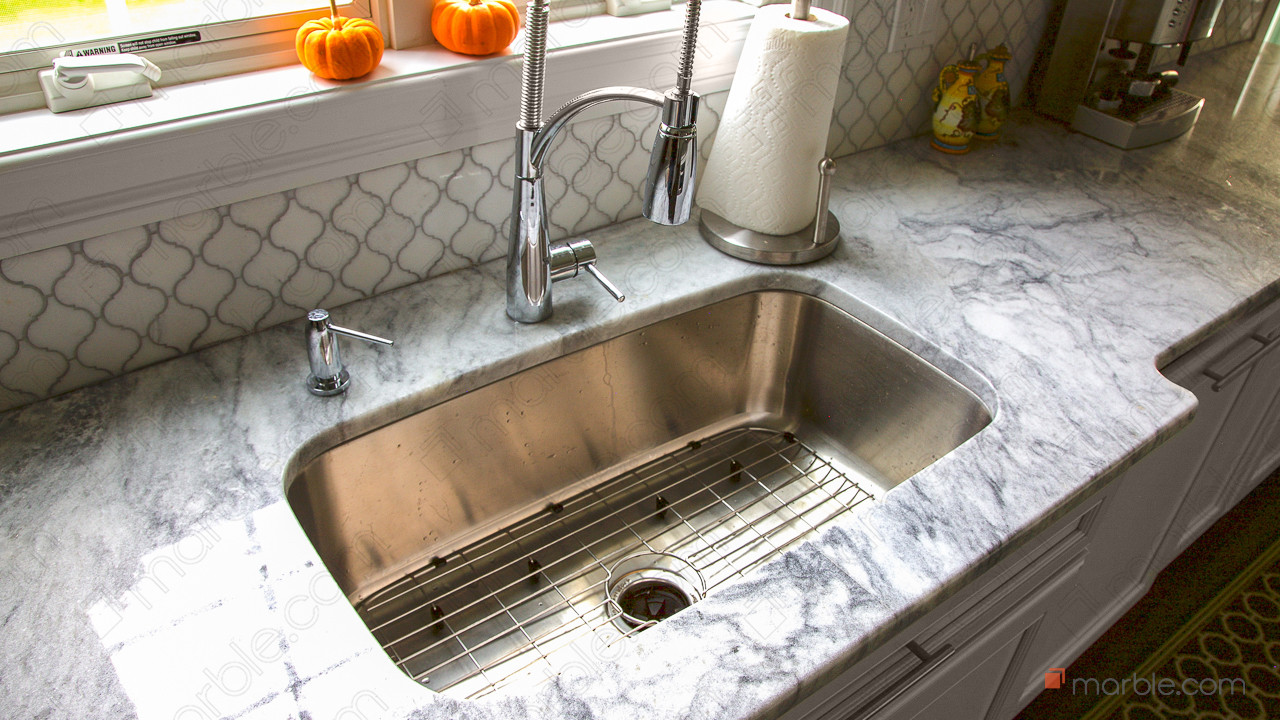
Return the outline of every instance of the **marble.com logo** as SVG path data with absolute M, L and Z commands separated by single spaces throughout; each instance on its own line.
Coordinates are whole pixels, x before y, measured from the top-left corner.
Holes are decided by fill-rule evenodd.
M 1244 678 L 1186 678 L 1179 682 L 1170 678 L 1156 678 L 1154 674 L 1149 677 L 1107 678 L 1100 680 L 1096 678 L 1072 678 L 1070 685 L 1072 694 L 1101 695 L 1127 695 L 1131 693 L 1138 695 L 1212 695 L 1235 694 L 1237 687 L 1242 694 L 1245 690 Z M 1045 689 L 1061 689 L 1067 684 L 1065 668 L 1052 668 L 1045 675 Z

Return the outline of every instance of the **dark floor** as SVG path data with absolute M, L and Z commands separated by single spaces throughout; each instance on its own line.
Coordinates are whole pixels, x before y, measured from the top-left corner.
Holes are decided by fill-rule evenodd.
M 1220 607 L 1153 672 L 1151 677 L 1172 679 L 1172 683 L 1166 692 L 1131 693 L 1108 715 L 1107 720 L 1199 720 L 1212 718 L 1250 720 L 1280 717 L 1280 611 L 1280 561 L 1275 561 L 1244 588 L 1232 588 L 1230 601 Z M 1189 683 L 1193 693 L 1181 692 Z
M 1156 652 L 1258 557 L 1280 539 L 1280 469 L 1261 484 L 1235 508 L 1217 522 L 1157 577 L 1150 592 L 1066 670 L 1067 677 L 1129 677 L 1142 662 Z M 1018 716 L 1019 720 L 1062 720 L 1083 717 L 1100 698 L 1095 696 L 1043 692 Z M 1262 716 L 1229 710 L 1225 715 L 1191 706 L 1174 713 L 1169 707 L 1119 709 L 1113 720 L 1148 718 L 1280 717 L 1264 708 Z

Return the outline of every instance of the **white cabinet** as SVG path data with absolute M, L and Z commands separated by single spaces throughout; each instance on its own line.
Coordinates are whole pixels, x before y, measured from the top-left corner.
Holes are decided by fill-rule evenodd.
M 1046 612 L 1027 653 L 1018 684 L 1016 708 L 1022 708 L 1044 689 L 1043 676 L 1053 668 L 1065 668 L 1146 593 L 1160 568 L 1153 565 L 1153 559 L 1193 479 L 1186 460 L 1188 446 L 1169 441 L 1146 456 L 1113 482 L 1110 500 L 1101 511 L 1090 541 L 1090 553 L 1079 574 L 1047 603 Z M 1186 434 L 1203 435 L 1203 421 L 1221 422 L 1201 413 L 1176 439 Z M 1203 456 L 1207 446 L 1196 450 Z
M 1182 433 L 1167 443 L 1181 449 L 1188 468 L 1195 476 L 1156 558 L 1157 569 L 1163 568 L 1259 483 L 1280 461 L 1280 352 L 1280 309 L 1272 305 L 1250 314 L 1175 361 L 1166 370 L 1167 377 L 1194 392 L 1201 403 L 1192 426 L 1200 424 L 1197 434 Z
M 1199 406 L 1190 424 L 1115 480 L 1111 498 L 1090 541 L 1091 554 L 1073 583 L 1052 600 L 1024 661 L 1018 708 L 1030 702 L 1043 688 L 1044 672 L 1070 664 L 1145 594 L 1160 571 L 1280 463 L 1280 352 L 1272 352 L 1280 342 L 1280 309 L 1271 306 L 1246 316 L 1179 358 L 1165 369 L 1166 376 L 1196 394 Z
M 1035 634 L 1036 627 L 1045 621 L 1046 605 L 1072 581 L 1084 562 L 1085 552 L 1080 550 L 1065 566 L 1052 571 L 1029 594 L 1014 602 L 1012 608 L 993 609 L 993 622 L 982 629 L 967 646 L 952 658 L 947 671 L 920 683 L 903 696 L 896 707 L 890 705 L 887 716 L 920 720 L 991 719 L 1009 717 L 1022 706 L 1011 702 L 1011 691 L 1017 688 L 1020 649 L 1026 647 Z

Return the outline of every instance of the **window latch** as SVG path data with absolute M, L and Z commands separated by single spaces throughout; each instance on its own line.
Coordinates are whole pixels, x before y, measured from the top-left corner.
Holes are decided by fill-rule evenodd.
M 38 76 L 49 110 L 57 113 L 105 104 L 150 97 L 152 93 L 151 83 L 160 80 L 161 70 L 146 58 L 133 54 L 110 53 L 83 57 L 59 57 L 54 59 L 52 68 L 40 71 Z

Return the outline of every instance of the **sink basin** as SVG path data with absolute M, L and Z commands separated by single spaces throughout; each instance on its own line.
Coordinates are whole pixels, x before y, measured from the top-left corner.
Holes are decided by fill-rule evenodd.
M 507 684 L 549 677 L 574 660 L 574 643 L 618 643 L 747 573 L 814 530 L 882 494 L 948 453 L 991 421 L 990 411 L 971 389 L 855 317 L 813 296 L 783 290 L 743 294 L 670 318 L 528 369 L 404 418 L 309 458 L 296 458 L 287 489 L 289 503 L 324 563 L 390 657 L 409 675 L 431 689 L 472 698 Z

